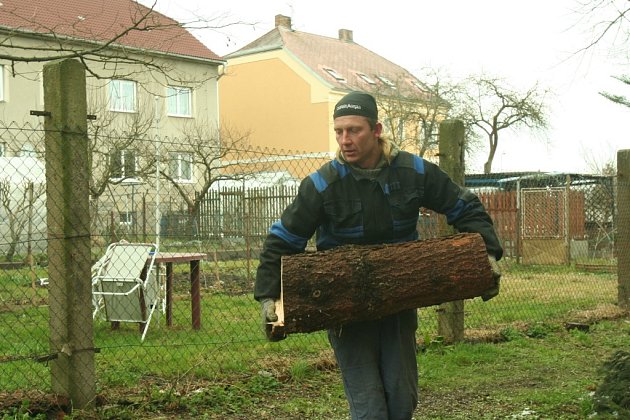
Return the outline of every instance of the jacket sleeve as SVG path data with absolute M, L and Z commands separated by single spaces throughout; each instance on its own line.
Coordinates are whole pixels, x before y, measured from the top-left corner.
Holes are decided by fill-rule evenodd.
M 498 260 L 502 257 L 503 251 L 495 231 L 492 220 L 480 201 L 476 194 L 452 181 L 448 175 L 436 165 L 425 161 L 424 195 L 426 207 L 437 212 L 446 215 L 447 223 L 455 228 L 460 232 L 473 233 L 479 233 L 484 240 L 488 253 Z
M 281 258 L 285 255 L 293 255 L 304 251 L 308 241 L 312 236 L 322 220 L 322 202 L 321 195 L 316 189 L 311 178 L 307 177 L 301 183 L 297 195 L 292 202 L 283 212 L 280 219 L 272 224 L 261 251 L 254 289 L 254 296 L 257 301 L 266 298 L 278 299 L 280 295 Z

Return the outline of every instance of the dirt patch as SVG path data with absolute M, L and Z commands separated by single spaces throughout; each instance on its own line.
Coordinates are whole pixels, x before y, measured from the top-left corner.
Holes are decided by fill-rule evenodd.
M 240 275 L 225 273 L 221 274 L 218 279 L 213 273 L 206 272 L 202 274 L 201 281 L 202 293 L 220 293 L 232 296 L 247 294 L 253 294 L 254 286 L 254 279 Z M 182 273 L 176 273 L 174 276 L 173 289 L 175 294 L 186 294 L 190 292 L 190 274 L 186 272 Z
M 8 312 L 10 313 L 19 311 L 23 309 L 28 309 L 31 307 L 45 306 L 49 303 L 45 297 L 36 297 L 31 299 L 25 298 L 19 299 L 15 299 L 8 301 L 3 301 L 0 305 L 0 313 Z
M 528 329 L 530 324 L 519 321 L 503 326 L 496 326 L 492 328 L 470 328 L 465 330 L 464 341 L 470 343 L 498 343 L 506 341 L 507 339 L 504 333 L 505 329 L 509 327 L 511 329 L 525 334 Z
M 253 294 L 254 286 L 254 280 L 243 276 L 227 274 L 220 275 L 220 281 L 213 277 L 209 277 L 212 282 L 208 284 L 208 289 L 214 292 L 227 294 L 227 295 L 231 296 L 247 294 Z
M 588 330 L 589 326 L 605 320 L 615 320 L 630 316 L 630 311 L 622 309 L 615 305 L 601 305 L 595 308 L 587 310 L 576 311 L 568 315 L 565 321 L 561 321 L 565 328 L 570 329 L 575 328 Z M 472 328 L 466 329 L 465 334 L 464 341 L 471 343 L 498 343 L 508 340 L 504 333 L 507 328 L 528 335 L 531 325 L 525 322 L 518 321 L 505 326 L 495 326 L 491 328 Z
M 0 392 L 0 414 L 10 414 L 17 418 L 27 418 L 24 416 L 32 416 L 40 414 L 45 414 L 49 418 L 56 418 L 70 412 L 70 401 L 65 397 L 52 394 L 46 394 L 40 391 L 20 391 L 10 392 Z
M 453 419 L 476 419 L 487 418 L 487 406 L 492 406 L 492 414 L 503 413 L 507 416 L 510 411 L 508 406 L 502 408 L 502 402 L 495 399 L 490 396 L 463 390 L 450 390 L 447 392 L 420 390 L 419 403 L 413 418 L 423 419 L 438 418 L 445 418 L 435 413 L 445 413 L 445 407 L 448 407 L 448 418 Z
M 630 315 L 630 311 L 622 309 L 614 304 L 609 304 L 607 305 L 600 305 L 593 309 L 577 311 L 570 314 L 568 318 L 574 322 L 579 322 L 589 324 L 595 323 L 604 320 L 613 320 L 622 318 Z

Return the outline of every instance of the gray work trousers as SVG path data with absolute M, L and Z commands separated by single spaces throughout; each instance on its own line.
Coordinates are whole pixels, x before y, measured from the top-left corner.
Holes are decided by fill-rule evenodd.
M 399 313 L 376 320 L 345 325 L 341 328 L 328 331 L 328 336 L 342 375 L 345 393 L 350 406 L 352 420 L 410 420 L 418 402 L 418 373 L 416 355 L 416 342 L 415 333 L 418 327 L 416 310 L 406 310 Z

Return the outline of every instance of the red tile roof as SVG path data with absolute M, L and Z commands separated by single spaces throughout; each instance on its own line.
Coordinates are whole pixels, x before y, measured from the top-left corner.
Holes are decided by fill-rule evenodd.
M 45 34 L 53 34 L 94 41 L 106 42 L 120 34 L 125 34 L 116 41 L 117 44 L 131 47 L 210 60 L 221 60 L 221 58 L 204 45 L 176 21 L 131 0 L 0 0 L 0 28 Z M 123 33 L 141 19 L 138 29 Z
M 407 70 L 362 46 L 350 40 L 342 40 L 293 30 L 280 25 L 269 32 L 239 50 L 225 56 L 226 59 L 259 53 L 276 49 L 285 49 L 302 62 L 332 87 L 343 91 L 356 90 L 385 92 L 385 82 L 378 78 L 383 77 L 399 86 L 402 82 L 409 91 L 415 90 L 415 95 L 422 95 L 422 91 L 413 84 L 421 82 Z M 334 70 L 344 80 L 338 80 L 329 73 L 326 68 Z M 372 86 L 358 75 L 363 74 L 376 83 Z M 346 34 L 352 37 L 352 32 L 345 30 Z

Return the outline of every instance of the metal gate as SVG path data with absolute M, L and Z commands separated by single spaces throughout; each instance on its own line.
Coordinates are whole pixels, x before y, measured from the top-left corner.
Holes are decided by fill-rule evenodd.
M 521 203 L 521 227 L 522 249 L 522 263 L 527 264 L 564 264 L 569 262 L 569 249 L 568 245 L 569 235 L 568 229 L 569 207 L 567 188 L 525 188 L 520 191 Z

